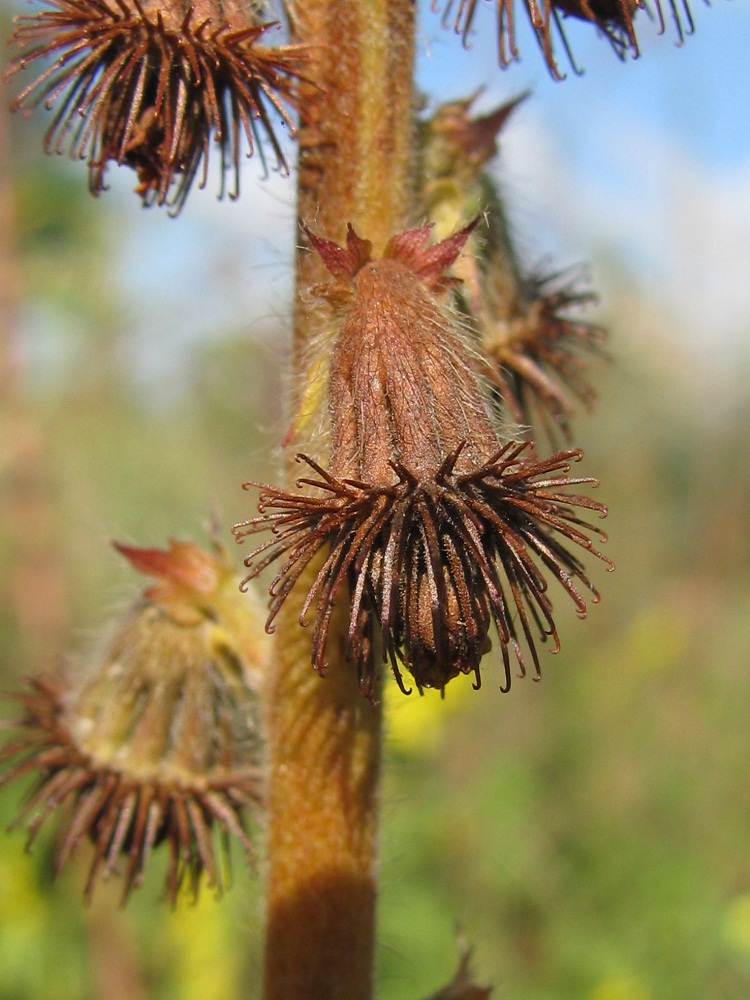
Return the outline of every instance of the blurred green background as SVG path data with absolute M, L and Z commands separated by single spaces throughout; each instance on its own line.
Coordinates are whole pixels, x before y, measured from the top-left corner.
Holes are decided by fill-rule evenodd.
M 543 659 L 543 682 L 518 681 L 506 697 L 498 692 L 499 668 L 488 657 L 480 694 L 456 680 L 445 697 L 404 698 L 389 689 L 378 964 L 382 1000 L 418 1000 L 445 983 L 454 971 L 459 933 L 473 942 L 477 979 L 495 985 L 497 1000 L 742 1000 L 750 996 L 750 509 L 748 351 L 740 347 L 724 370 L 710 366 L 685 344 L 673 316 L 652 301 L 604 237 L 591 257 L 615 364 L 595 366 L 599 408 L 576 422 L 586 470 L 600 478 L 615 574 L 592 567 L 604 598 L 583 624 L 560 602 L 561 655 Z M 274 478 L 285 421 L 283 375 L 289 336 L 287 268 L 293 246 L 290 200 L 273 178 L 264 204 L 251 186 L 240 204 L 215 206 L 211 192 L 174 223 L 140 211 L 126 177 L 113 176 L 113 191 L 96 202 L 85 194 L 84 169 L 39 156 L 42 115 L 27 122 L 3 117 L 0 149 L 0 519 L 0 687 L 12 691 L 20 675 L 47 667 L 63 654 L 80 655 L 139 585 L 108 544 L 111 538 L 161 547 L 170 536 L 201 541 L 211 516 L 227 527 L 251 512 L 241 481 Z M 171 912 L 160 903 L 160 864 L 123 913 L 116 886 L 102 888 L 89 910 L 81 904 L 82 872 L 73 867 L 52 882 L 49 834 L 26 856 L 22 832 L 0 836 L 0 1000 L 224 1000 L 258 995 L 258 888 L 237 858 L 234 887 L 219 904 L 208 894 Z M 10 822 L 22 796 L 20 786 L 0 793 L 0 825 Z M 258 251 L 247 249 L 254 225 L 262 230 Z M 196 256 L 204 269 L 193 279 Z

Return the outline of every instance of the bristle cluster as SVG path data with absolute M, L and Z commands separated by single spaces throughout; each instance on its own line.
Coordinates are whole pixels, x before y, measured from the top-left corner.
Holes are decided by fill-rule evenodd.
M 228 833 L 235 836 L 249 856 L 253 851 L 245 830 L 244 812 L 249 802 L 258 801 L 260 784 L 257 769 L 210 774 L 192 781 L 142 779 L 123 768 L 100 765 L 93 755 L 82 750 L 68 720 L 61 681 L 34 679 L 15 697 L 24 713 L 15 724 L 20 734 L 0 749 L 0 788 L 31 773 L 35 777 L 26 801 L 13 825 L 27 824 L 29 847 L 50 815 L 60 812 L 54 856 L 56 872 L 63 868 L 82 841 L 89 840 L 93 848 L 85 889 L 89 899 L 98 879 L 121 873 L 123 880 L 123 900 L 140 884 L 153 848 L 164 841 L 168 846 L 167 895 L 173 904 L 183 884 L 195 893 L 204 872 L 210 885 L 221 891 L 224 881 L 221 857 L 217 854 L 213 829 L 216 824 L 224 833 L 224 852 L 228 851 Z
M 114 546 L 137 569 L 155 581 L 115 624 L 105 643 L 74 670 L 60 672 L 53 678 L 30 679 L 15 697 L 23 713 L 8 726 L 18 733 L 0 749 L 0 787 L 26 777 L 33 779 L 28 796 L 14 825 L 27 824 L 29 846 L 52 815 L 59 813 L 53 865 L 59 872 L 85 840 L 92 845 L 85 892 L 90 898 L 98 879 L 122 874 L 124 899 L 140 884 L 153 849 L 164 843 L 168 856 L 165 892 L 173 904 L 183 885 L 195 895 L 202 879 L 221 893 L 228 873 L 229 835 L 236 837 L 248 858 L 254 857 L 248 831 L 261 809 L 262 781 L 258 691 L 265 667 L 268 643 L 253 602 L 238 593 L 236 577 L 221 548 L 210 553 L 191 543 L 172 541 L 167 550 Z M 215 846 L 217 828 L 221 833 L 222 850 Z
M 275 133 L 274 116 L 293 134 L 300 77 L 307 58 L 302 46 L 269 48 L 261 43 L 276 23 L 257 24 L 252 15 L 227 17 L 236 7 L 205 0 L 182 11 L 135 0 L 45 0 L 50 10 L 17 18 L 13 41 L 23 52 L 7 72 L 9 77 L 39 60 L 54 60 L 13 102 L 13 109 L 26 109 L 42 103 L 56 111 L 45 137 L 46 151 L 88 161 L 90 189 L 95 195 L 105 189 L 105 174 L 108 163 L 126 164 L 138 172 L 137 192 L 146 204 L 167 205 L 178 212 L 202 164 L 200 187 L 206 184 L 211 142 L 215 140 L 221 152 L 221 197 L 228 172 L 234 175 L 233 197 L 238 194 L 242 142 L 263 157 L 261 134 L 269 140 L 279 168 L 287 170 L 283 149 Z
M 554 47 L 554 37 L 558 38 L 574 71 L 580 73 L 575 61 L 565 32 L 564 18 L 571 17 L 591 23 L 608 39 L 618 57 L 624 58 L 630 51 L 635 58 L 640 54 L 634 19 L 639 11 L 646 11 L 655 18 L 659 33 L 665 32 L 667 16 L 671 16 L 679 45 L 695 30 L 688 0 L 583 0 L 521 0 L 521 6 L 526 12 L 548 68 L 555 79 L 563 79 L 564 75 L 559 68 Z M 503 68 L 519 58 L 515 23 L 517 8 L 517 0 L 495 0 L 497 11 L 497 30 L 499 62 Z M 481 0 L 433 0 L 432 7 L 435 12 L 442 11 L 443 24 L 452 26 L 467 44 Z
M 587 376 L 588 357 L 605 357 L 606 330 L 594 323 L 585 322 L 576 316 L 575 310 L 596 303 L 596 295 L 582 282 L 580 273 L 535 276 L 524 283 L 522 296 L 515 302 L 492 297 L 489 279 L 483 308 L 477 316 L 486 375 L 498 394 L 510 417 L 520 426 L 544 431 L 552 443 L 557 443 L 560 432 L 567 441 L 571 438 L 570 420 L 576 408 L 576 400 L 589 410 L 596 400 L 596 393 Z
M 592 545 L 589 535 L 603 533 L 577 515 L 581 507 L 605 516 L 606 508 L 586 496 L 567 492 L 571 486 L 596 482 L 588 478 L 568 478 L 569 463 L 580 458 L 579 451 L 561 452 L 542 462 L 524 461 L 525 444 L 507 444 L 484 465 L 460 476 L 454 471 L 462 447 L 448 457 L 432 477 L 393 463 L 393 483 L 384 486 L 334 478 L 309 458 L 299 455 L 318 475 L 297 482 L 316 491 L 311 495 L 262 486 L 261 515 L 234 527 L 238 538 L 271 529 L 274 536 L 247 558 L 250 580 L 278 558 L 285 560 L 272 585 L 268 628 L 305 568 L 325 546 L 326 556 L 303 605 L 302 624 L 314 606 L 313 666 L 325 673 L 328 633 L 333 607 L 342 593 L 350 595 L 346 656 L 358 669 L 363 689 L 370 695 L 375 688 L 374 638 L 377 630 L 384 663 L 389 660 L 403 691 L 402 663 L 420 686 L 441 688 L 458 673 L 473 673 L 479 686 L 479 663 L 490 646 L 489 625 L 496 625 L 504 666 L 503 689 L 511 687 L 511 649 L 522 674 L 526 673 L 526 649 L 539 676 L 536 640 L 558 642 L 545 575 L 555 577 L 583 616 L 587 606 L 576 581 L 598 601 L 598 596 L 579 560 L 563 543 L 572 543 L 608 562 Z

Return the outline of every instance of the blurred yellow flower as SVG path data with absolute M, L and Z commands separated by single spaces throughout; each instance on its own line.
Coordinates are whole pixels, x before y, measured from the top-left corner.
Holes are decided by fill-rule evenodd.
M 750 953 L 750 893 L 746 893 L 735 898 L 728 906 L 723 923 L 722 930 L 723 937 L 727 944 L 735 950 L 744 953 Z
M 177 994 L 183 1000 L 223 1000 L 236 995 L 241 968 L 241 961 L 227 925 L 231 915 L 215 896 L 205 893 L 193 904 L 193 896 L 188 887 L 182 891 L 177 909 L 162 925 L 161 931 L 167 938 L 174 957 L 174 978 L 179 987 Z
M 650 1000 L 650 994 L 644 983 L 636 977 L 628 974 L 624 974 L 605 978 L 594 990 L 590 996 L 590 1000 Z
M 45 919 L 45 901 L 35 881 L 35 874 L 31 865 L 19 865 L 16 850 L 11 848 L 6 856 L 0 852 L 0 884 L 2 888 L 0 895 L 0 924 L 3 928 L 3 934 L 26 938 L 35 941 L 42 932 Z
M 463 674 L 452 681 L 449 692 L 443 697 L 438 689 L 425 688 L 422 695 L 415 689 L 410 697 L 404 698 L 396 683 L 389 677 L 384 686 L 385 716 L 387 720 L 388 738 L 391 745 L 402 753 L 414 756 L 429 755 L 439 747 L 448 717 L 462 706 L 472 688 L 474 678 Z
M 684 616 L 671 599 L 652 606 L 640 614 L 633 622 L 622 648 L 621 655 L 631 668 L 643 673 L 654 673 L 668 669 L 677 664 L 688 648 L 689 634 L 685 627 Z

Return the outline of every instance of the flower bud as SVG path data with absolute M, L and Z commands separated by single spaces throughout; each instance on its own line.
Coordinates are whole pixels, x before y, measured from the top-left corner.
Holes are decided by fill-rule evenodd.
M 204 870 L 209 884 L 221 892 L 224 876 L 214 845 L 213 827 L 236 836 L 248 857 L 253 855 L 247 832 L 247 813 L 259 810 L 262 783 L 257 688 L 268 647 L 254 606 L 238 594 L 235 576 L 224 560 L 191 544 L 172 542 L 168 552 L 116 546 L 136 568 L 159 579 L 124 614 L 96 656 L 73 674 L 31 680 L 16 698 L 25 713 L 16 724 L 20 734 L 0 751 L 0 761 L 10 767 L 0 778 L 0 787 L 29 772 L 36 778 L 16 823 L 27 821 L 30 844 L 49 815 L 60 807 L 61 813 L 55 852 L 55 871 L 60 870 L 86 836 L 94 845 L 85 894 L 90 898 L 98 877 L 105 878 L 123 868 L 124 898 L 140 883 L 152 849 L 164 841 L 168 849 L 167 894 L 173 903 L 186 879 L 195 893 Z

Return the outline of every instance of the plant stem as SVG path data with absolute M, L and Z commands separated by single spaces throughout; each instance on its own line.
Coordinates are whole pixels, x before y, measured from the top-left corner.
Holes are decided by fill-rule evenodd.
M 267 736 L 269 740 L 267 914 L 264 1000 L 370 1000 L 373 994 L 378 784 L 380 763 L 381 712 L 361 696 L 356 670 L 345 662 L 342 623 L 333 623 L 327 646 L 329 668 L 323 680 L 311 668 L 311 634 L 298 621 L 303 598 L 315 577 L 312 570 L 301 579 L 276 620 L 278 638 L 267 700 Z M 299 0 L 294 18 L 297 39 L 314 47 L 316 87 L 308 86 L 300 134 L 299 218 L 327 238 L 343 242 L 349 221 L 378 250 L 408 222 L 412 147 L 414 0 Z M 303 250 L 298 258 L 294 361 L 296 378 L 302 380 L 303 349 L 325 321 L 323 313 L 310 310 L 308 289 L 323 276 L 316 255 Z
M 414 0 L 299 0 L 296 22 L 300 41 L 312 45 L 317 56 L 314 79 L 318 92 L 308 86 L 304 94 L 306 114 L 300 129 L 300 170 L 298 211 L 300 219 L 328 238 L 341 242 L 345 236 L 347 224 L 351 222 L 364 237 L 373 241 L 376 253 L 407 221 L 412 193 L 414 22 Z M 308 265 L 317 259 L 303 251 L 299 261 L 298 290 L 305 292 Z

